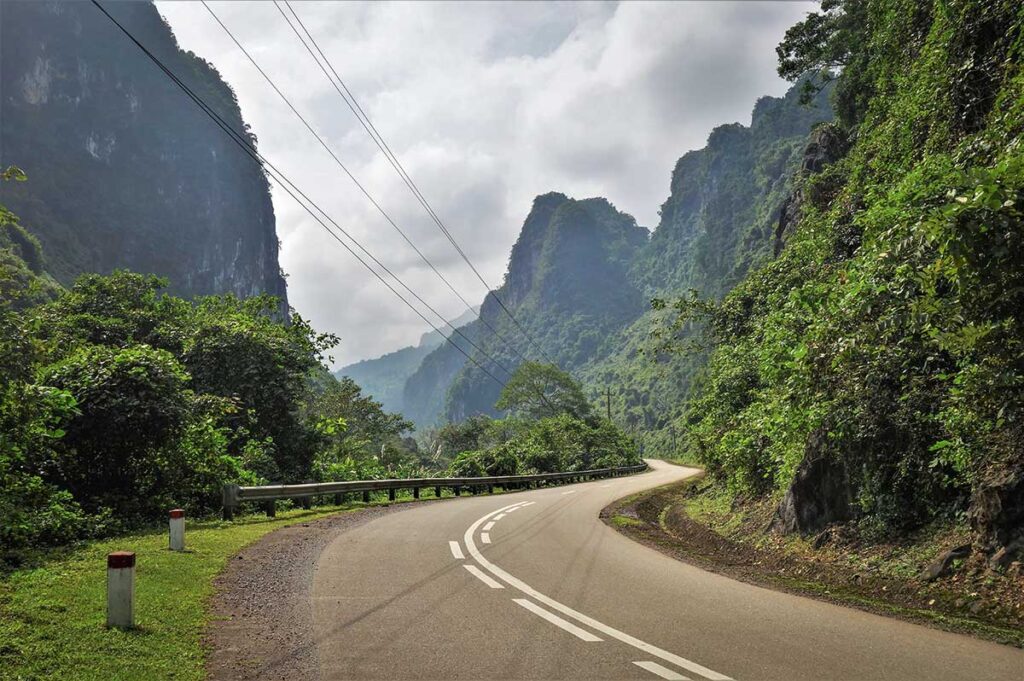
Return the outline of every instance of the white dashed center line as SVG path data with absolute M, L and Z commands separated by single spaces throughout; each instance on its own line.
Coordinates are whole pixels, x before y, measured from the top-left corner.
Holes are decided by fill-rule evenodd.
M 481 535 L 481 542 L 485 544 L 490 544 L 491 542 L 490 534 L 487 532 L 482 532 Z
M 491 521 L 487 523 L 487 524 L 483 526 L 482 530 L 485 531 L 490 531 L 493 527 L 495 525 L 495 521 Z
M 635 661 L 634 664 L 664 679 L 671 681 L 690 681 L 689 677 L 683 676 L 672 670 L 652 661 Z
M 507 512 L 513 507 L 504 507 L 496 510 L 480 518 L 469 526 L 464 535 L 464 541 L 467 552 L 473 560 L 489 573 L 511 587 L 552 609 L 565 615 L 594 630 L 669 663 L 697 674 L 711 681 L 732 681 L 729 677 L 675 654 L 641 640 L 584 614 L 545 595 L 488 560 L 476 546 L 474 536 L 478 528 L 500 512 Z M 579 629 L 585 636 L 592 637 L 591 633 L 576 626 L 526 599 L 513 599 L 521 606 L 532 611 L 555 624 L 562 625 L 550 618 L 556 618 L 562 623 Z M 644 663 L 639 665 L 650 671 L 653 670 Z M 528 502 L 517 506 L 525 506 L 536 502 Z M 665 668 L 661 668 L 670 673 L 675 673 Z M 481 572 L 481 578 L 488 576 Z M 467 569 L 474 566 L 466 564 Z M 498 588 L 501 584 L 494 582 Z
M 514 602 L 544 619 L 570 633 L 584 641 L 591 642 L 601 641 L 602 639 L 588 631 L 581 628 L 550 612 L 529 600 L 520 598 L 521 599 L 513 599 Z
M 450 550 L 452 554 L 455 559 L 460 560 L 464 559 L 465 557 L 462 551 L 461 546 L 458 541 L 449 541 Z

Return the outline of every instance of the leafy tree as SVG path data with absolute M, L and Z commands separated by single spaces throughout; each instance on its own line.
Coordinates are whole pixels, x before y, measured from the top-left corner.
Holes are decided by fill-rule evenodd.
M 520 365 L 505 385 L 495 406 L 501 410 L 509 410 L 537 419 L 567 414 L 582 419 L 590 414 L 590 405 L 578 383 L 566 372 L 554 365 L 528 361 Z
M 156 276 L 116 270 L 112 275 L 87 274 L 78 278 L 73 286 L 54 301 L 33 311 L 38 336 L 48 342 L 51 356 L 58 357 L 81 344 L 90 344 L 120 347 L 143 344 L 166 350 L 180 357 L 191 306 L 184 300 L 160 294 L 168 282 Z
M 779 75 L 794 82 L 809 73 L 802 83 L 802 101 L 808 104 L 821 89 L 855 61 L 863 62 L 866 56 L 869 0 L 821 0 L 821 11 L 808 13 L 805 19 L 788 29 L 783 40 L 776 48 Z M 845 123 L 852 124 L 863 112 L 866 93 L 857 91 L 843 83 L 837 93 L 837 112 Z
M 492 419 L 483 415 L 474 415 L 461 422 L 455 422 L 446 424 L 434 432 L 430 446 L 432 450 L 436 452 L 436 457 L 440 459 L 450 459 L 461 452 L 479 449 L 487 444 Z
M 322 440 L 313 465 L 315 476 L 324 480 L 356 479 L 361 473 L 367 477 L 392 477 L 403 471 L 414 469 L 420 465 L 419 450 L 414 440 L 401 435 L 412 428 L 412 423 L 400 415 L 385 412 L 380 403 L 363 394 L 361 388 L 351 379 L 347 377 L 337 380 L 327 374 L 322 390 L 310 397 L 305 409 L 305 420 L 313 424 Z
M 319 367 L 324 351 L 337 343 L 334 335 L 316 333 L 304 319 L 293 313 L 286 324 L 276 319 L 277 303 L 273 297 L 261 296 L 240 300 L 232 295 L 202 298 L 197 305 L 183 344 L 182 363 L 192 376 L 192 386 L 196 391 L 231 399 L 238 409 L 229 419 L 229 425 L 245 432 L 248 438 L 272 441 L 274 458 L 282 482 L 299 480 L 307 476 L 315 451 L 317 434 L 302 421 L 300 407 L 308 389 L 311 373 Z
M 0 562 L 15 562 L 20 558 L 18 552 L 28 546 L 43 547 L 68 541 L 84 533 L 87 524 L 85 515 L 70 494 L 44 479 L 47 465 L 54 455 L 54 448 L 64 434 L 61 427 L 74 410 L 76 400 L 66 391 L 34 383 L 35 348 L 20 317 L 0 302 L 0 393 L 0 537 Z
M 66 391 L 74 397 L 78 412 L 69 420 L 57 454 L 46 472 L 49 479 L 68 491 L 92 513 L 107 508 L 117 517 L 137 517 L 167 506 L 167 488 L 163 483 L 164 477 L 184 467 L 175 446 L 185 431 L 193 396 L 187 389 L 188 376 L 170 353 L 145 346 L 119 349 L 102 346 L 84 346 L 60 362 L 44 369 L 40 376 L 41 383 Z
M 456 477 L 473 477 L 515 475 L 519 474 L 523 458 L 523 443 L 509 442 L 484 450 L 461 452 L 451 463 L 449 467 L 449 474 Z

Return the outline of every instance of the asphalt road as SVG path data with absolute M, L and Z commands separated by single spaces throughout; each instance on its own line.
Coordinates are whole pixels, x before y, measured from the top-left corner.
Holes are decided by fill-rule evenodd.
M 745 584 L 677 561 L 625 538 L 598 520 L 599 510 L 621 496 L 688 477 L 696 471 L 654 461 L 650 472 L 635 476 L 503 495 L 472 497 L 430 504 L 380 518 L 339 535 L 322 553 L 316 565 L 312 590 L 314 633 L 323 679 L 691 679 L 782 680 L 821 679 L 1024 680 L 1024 651 Z

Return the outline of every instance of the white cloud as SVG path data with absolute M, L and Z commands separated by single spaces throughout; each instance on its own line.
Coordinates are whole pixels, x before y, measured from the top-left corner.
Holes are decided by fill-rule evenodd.
M 677 157 L 702 145 L 714 125 L 737 121 L 747 123 L 755 100 L 763 94 L 782 94 L 788 85 L 775 75 L 774 46 L 787 28 L 813 7 L 812 3 L 687 2 L 671 3 L 291 3 L 429 201 L 491 285 L 501 283 L 509 251 L 535 195 L 555 190 L 577 197 L 601 195 L 653 228 Z M 259 137 L 260 151 L 448 319 L 465 308 L 405 244 L 297 120 L 198 3 L 157 2 L 183 46 L 212 62 L 236 91 L 244 116 Z M 454 285 L 476 305 L 485 290 L 417 204 L 292 33 L 272 3 L 215 2 L 210 5 L 363 184 Z M 274 199 L 292 305 L 318 328 L 343 337 L 334 355 L 339 365 L 417 342 L 426 325 L 360 266 L 283 192 L 275 188 Z

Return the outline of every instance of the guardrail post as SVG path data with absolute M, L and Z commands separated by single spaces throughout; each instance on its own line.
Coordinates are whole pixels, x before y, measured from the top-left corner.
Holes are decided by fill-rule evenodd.
M 420 497 L 420 488 L 418 487 L 414 487 L 413 489 L 413 493 L 414 499 L 419 499 Z
M 461 487 L 459 486 L 455 486 L 454 489 L 454 493 L 456 497 L 461 496 Z
M 370 501 L 370 493 L 368 490 L 364 490 L 362 494 L 362 497 L 363 503 L 369 503 Z
M 435 486 L 435 495 L 437 498 L 441 498 L 442 494 L 442 490 L 440 486 Z
M 340 493 L 334 495 L 334 505 L 339 506 L 343 504 L 345 499 L 345 495 Z
M 222 499 L 223 505 L 223 520 L 233 520 L 235 511 L 239 504 L 239 485 L 228 484 L 224 486 Z
M 276 517 L 276 500 L 267 500 L 263 505 L 265 513 L 268 518 L 272 518 Z
M 487 486 L 488 492 L 488 494 L 493 494 L 494 492 L 494 485 L 490 484 Z
M 130 628 L 135 627 L 134 616 L 135 574 L 135 552 L 117 551 L 107 555 L 107 627 Z
M 394 502 L 395 500 L 396 492 L 395 488 L 389 488 L 388 491 L 388 497 L 390 502 Z
M 308 510 L 312 508 L 312 496 L 305 496 L 300 499 L 300 505 L 302 509 Z
M 185 540 L 184 511 L 181 509 L 174 509 L 169 512 L 169 550 L 181 552 L 185 550 Z

